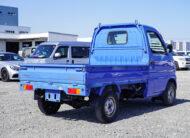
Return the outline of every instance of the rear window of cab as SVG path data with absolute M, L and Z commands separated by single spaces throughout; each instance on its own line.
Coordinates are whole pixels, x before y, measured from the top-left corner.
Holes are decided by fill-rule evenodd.
M 107 44 L 110 45 L 122 45 L 127 44 L 128 38 L 128 36 L 127 31 L 111 31 L 113 32 L 109 32 L 107 38 Z

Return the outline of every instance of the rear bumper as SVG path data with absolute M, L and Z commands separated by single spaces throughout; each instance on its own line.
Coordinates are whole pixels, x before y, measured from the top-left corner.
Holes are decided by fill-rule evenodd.
M 35 89 L 51 90 L 63 91 L 66 95 L 84 96 L 89 96 L 89 93 L 86 87 L 84 86 L 86 85 L 74 84 L 69 84 L 55 83 L 39 82 L 32 82 L 24 81 L 20 81 L 20 90 L 25 90 L 24 87 L 24 85 L 32 85 L 33 87 L 33 91 L 37 90 Z M 70 94 L 68 91 L 69 88 L 80 89 L 80 94 Z

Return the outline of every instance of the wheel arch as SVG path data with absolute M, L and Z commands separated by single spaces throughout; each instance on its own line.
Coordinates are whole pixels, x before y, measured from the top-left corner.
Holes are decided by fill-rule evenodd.
M 112 85 L 107 85 L 100 87 L 92 88 L 90 94 L 90 96 L 94 95 L 93 98 L 96 94 L 96 96 L 100 96 L 109 89 L 114 91 L 114 93 L 115 91 L 119 99 L 121 91 L 121 90 L 119 85 L 115 84 L 110 84 Z
M 109 90 L 109 89 L 114 91 L 115 92 L 116 92 L 118 99 L 120 97 L 121 89 L 120 91 L 120 86 L 119 86 L 116 84 L 110 84 L 112 85 L 107 85 L 103 87 L 100 88 L 98 94 L 100 96 L 105 92 L 107 91 L 105 90 Z

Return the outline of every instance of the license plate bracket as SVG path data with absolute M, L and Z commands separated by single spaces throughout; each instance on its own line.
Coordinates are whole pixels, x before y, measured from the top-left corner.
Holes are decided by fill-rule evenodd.
M 46 90 L 45 93 L 45 100 L 47 101 L 56 102 L 60 102 L 61 92 L 56 90 Z

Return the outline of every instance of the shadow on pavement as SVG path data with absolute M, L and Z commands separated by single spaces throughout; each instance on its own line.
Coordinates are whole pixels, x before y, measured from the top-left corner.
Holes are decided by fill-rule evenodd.
M 15 82 L 21 82 L 18 80 L 9 80 L 8 82 L 4 82 L 4 83 Z M 0 77 L 0 81 L 3 82 L 1 79 Z
M 142 115 L 147 113 L 152 112 L 163 109 L 167 108 L 171 108 L 169 107 L 163 106 L 162 102 L 157 101 L 155 102 L 151 102 L 151 100 L 127 100 L 129 101 L 124 101 L 120 102 L 120 104 L 119 113 L 116 121 L 121 121 L 119 120 L 127 119 L 133 117 Z M 58 117 L 62 118 L 66 120 L 70 120 L 75 121 L 82 120 L 90 122 L 99 123 L 96 119 L 95 117 L 94 108 L 90 107 L 84 107 L 80 109 L 75 109 L 63 111 L 58 112 L 58 113 L 52 116 L 57 117 Z M 172 106 L 171 107 L 188 102 L 190 102 L 190 100 L 184 99 L 176 99 L 176 101 L 174 105 Z

